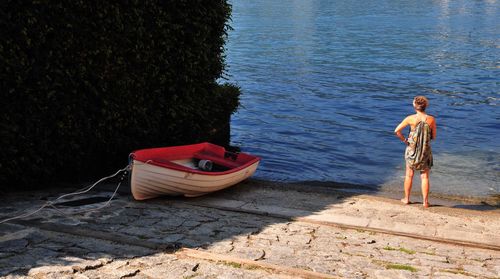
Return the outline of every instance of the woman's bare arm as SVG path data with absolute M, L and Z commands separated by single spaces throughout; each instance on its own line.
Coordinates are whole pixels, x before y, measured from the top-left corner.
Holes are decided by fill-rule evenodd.
M 401 132 L 405 127 L 409 125 L 408 118 L 407 116 L 396 128 L 394 131 L 394 132 L 398 138 L 402 141 L 406 143 L 407 141 L 403 134 Z

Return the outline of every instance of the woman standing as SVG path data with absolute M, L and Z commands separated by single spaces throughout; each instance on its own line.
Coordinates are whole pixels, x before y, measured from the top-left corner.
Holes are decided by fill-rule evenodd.
M 394 132 L 398 138 L 404 142 L 407 146 L 405 151 L 406 171 L 404 186 L 405 196 L 401 201 L 405 204 L 409 204 L 413 178 L 415 170 L 420 170 L 421 174 L 421 182 L 423 201 L 423 207 L 429 207 L 428 195 L 430 186 L 429 177 L 430 170 L 433 164 L 432 152 L 430 142 L 436 138 L 436 123 L 435 118 L 425 113 L 425 111 L 429 103 L 427 98 L 423 96 L 418 96 L 413 99 L 413 104 L 416 114 L 407 116 L 396 128 Z M 409 125 L 411 131 L 406 139 L 400 131 Z

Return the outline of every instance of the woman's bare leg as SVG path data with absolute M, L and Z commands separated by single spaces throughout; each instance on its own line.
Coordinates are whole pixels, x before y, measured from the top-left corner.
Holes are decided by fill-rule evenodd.
M 422 192 L 423 202 L 423 206 L 427 208 L 429 205 L 428 197 L 430 185 L 429 175 L 430 171 L 429 169 L 428 169 L 421 172 L 421 182 Z
M 412 183 L 414 174 L 414 170 L 412 169 L 407 165 L 406 166 L 406 171 L 405 176 L 404 187 L 405 197 L 400 201 L 403 202 L 405 204 L 409 204 L 410 202 L 410 195 L 412 187 Z

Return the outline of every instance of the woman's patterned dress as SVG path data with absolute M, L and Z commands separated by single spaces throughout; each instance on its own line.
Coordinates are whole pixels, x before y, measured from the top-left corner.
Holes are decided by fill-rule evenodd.
M 410 131 L 408 138 L 408 145 L 405 151 L 405 158 L 406 162 L 412 169 L 421 171 L 429 169 L 433 166 L 433 159 L 431 147 L 430 143 L 432 138 L 432 130 L 428 123 L 424 119 L 418 123 L 413 131 Z

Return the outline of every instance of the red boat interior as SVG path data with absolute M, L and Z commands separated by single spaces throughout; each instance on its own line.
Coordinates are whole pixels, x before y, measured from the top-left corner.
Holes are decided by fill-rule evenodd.
M 162 167 L 193 173 L 214 174 L 229 173 L 237 171 L 246 167 L 260 160 L 260 158 L 244 153 L 234 153 L 226 151 L 223 147 L 208 143 L 200 143 L 191 145 L 170 147 L 146 149 L 135 151 L 130 156 L 135 160 Z M 191 168 L 183 165 L 178 164 L 172 161 L 184 160 L 191 159 L 194 161 L 208 160 L 214 163 L 214 168 L 211 172 Z

